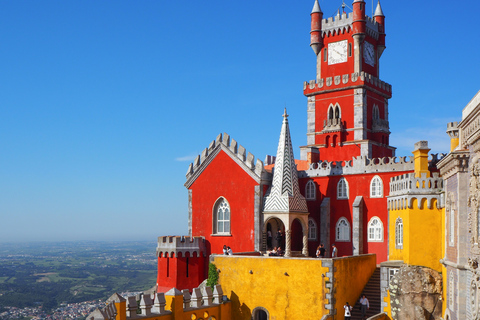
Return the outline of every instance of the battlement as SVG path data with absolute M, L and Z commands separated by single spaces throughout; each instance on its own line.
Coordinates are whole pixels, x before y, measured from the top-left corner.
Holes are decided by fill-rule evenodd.
M 327 18 L 322 20 L 322 36 L 328 36 L 334 33 L 337 34 L 347 32 L 351 28 L 353 20 L 353 12 L 349 13 L 337 14 L 336 16 Z
M 268 173 L 265 171 L 263 162 L 257 158 L 255 162 L 255 157 L 236 141 L 230 137 L 227 133 L 219 134 L 216 139 L 211 142 L 208 148 L 205 148 L 202 153 L 195 158 L 194 162 L 190 164 L 186 174 L 187 181 L 184 185 L 188 188 L 193 182 L 203 169 L 214 157 L 221 150 L 223 150 L 231 155 L 233 159 L 237 161 L 254 179 L 268 179 Z
M 205 257 L 206 253 L 205 238 L 203 237 L 177 236 L 162 236 L 158 238 L 157 248 L 156 251 L 157 257 L 163 257 L 167 256 L 172 257 L 184 257 L 188 252 L 191 258 L 195 253 L 198 258 L 201 255 Z
M 363 71 L 359 73 L 356 72 L 351 74 L 338 75 L 333 77 L 328 77 L 324 79 L 315 80 L 311 80 L 308 82 L 304 82 L 303 90 L 305 95 L 315 94 L 319 89 L 324 90 L 335 89 L 339 86 L 342 86 L 348 84 L 356 85 L 369 84 L 378 89 L 382 91 L 386 95 L 391 96 L 392 90 L 392 86 L 389 84 L 380 80 L 380 79 Z
M 173 288 L 166 293 L 143 294 L 138 304 L 137 297 L 131 296 L 126 299 L 121 297 L 122 301 L 109 299 L 105 308 L 96 310 L 86 317 L 87 320 L 115 320 L 118 314 L 120 319 L 155 319 L 159 320 L 164 319 L 196 319 L 204 317 L 206 319 L 209 317 L 220 319 L 220 314 L 229 313 L 230 309 L 224 307 L 231 302 L 224 300 L 223 291 L 220 285 L 216 285 L 212 291 L 211 287 L 196 288 L 192 290 L 192 295 L 187 289 L 181 292 L 177 289 Z M 141 311 L 141 315 L 136 314 L 139 308 Z M 173 308 L 176 308 L 173 314 Z
M 353 12 L 348 13 L 344 13 L 333 16 L 322 20 L 322 37 L 328 36 L 326 37 L 336 34 L 340 34 L 351 31 L 353 20 Z M 379 39 L 378 23 L 374 20 L 376 19 L 366 16 L 366 31 L 368 35 L 375 39 Z
M 409 173 L 390 178 L 390 192 L 388 197 L 388 206 L 389 210 L 399 210 L 407 208 L 407 207 L 411 209 L 413 205 L 413 200 L 417 199 L 417 205 L 420 209 L 424 200 L 425 200 L 429 209 L 432 209 L 433 205 L 433 200 L 437 201 L 437 207 L 443 207 L 443 178 L 440 177 L 438 173 L 434 172 L 431 177 L 427 177 L 426 173 L 422 173 L 421 177 L 415 177 L 415 173 Z
M 431 177 L 427 177 L 426 173 L 422 173 L 420 177 L 415 177 L 415 173 L 408 173 L 394 177 L 390 178 L 390 196 L 402 195 L 409 194 L 418 194 L 437 193 L 443 190 L 443 178 L 441 178 L 437 172 L 433 172 Z
M 407 157 L 393 157 L 373 158 L 371 159 L 364 156 L 357 156 L 348 161 L 322 161 L 315 163 L 311 163 L 308 170 L 299 172 L 299 178 L 308 177 L 314 177 L 336 175 L 361 174 L 364 173 L 387 172 L 396 171 L 414 171 L 414 163 L 413 156 L 410 156 L 407 161 Z

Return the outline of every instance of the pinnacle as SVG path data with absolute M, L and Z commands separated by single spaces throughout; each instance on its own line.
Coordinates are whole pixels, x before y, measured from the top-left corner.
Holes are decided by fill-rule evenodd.
M 315 0 L 315 2 L 311 13 L 324 13 L 321 10 L 318 0 Z
M 376 16 L 381 16 L 385 17 L 384 16 L 380 3 L 380 0 L 378 0 L 378 3 L 374 14 L 374 18 Z

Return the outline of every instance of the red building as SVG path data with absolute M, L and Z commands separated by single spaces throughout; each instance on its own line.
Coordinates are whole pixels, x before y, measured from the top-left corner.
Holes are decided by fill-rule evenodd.
M 385 19 L 379 2 L 373 18 L 365 16 L 365 1 L 354 0 L 352 13 L 341 13 L 325 20 L 317 0 L 311 14 L 311 47 L 317 56 L 316 79 L 304 84 L 304 94 L 308 99 L 307 144 L 300 148 L 300 160 L 294 160 L 286 109 L 276 157 L 267 156 L 265 162 L 256 159 L 227 134 L 219 135 L 190 166 L 186 175 L 189 198 L 189 235 L 201 239 L 197 256 L 208 257 L 211 253 L 220 254 L 224 245 L 231 247 L 235 253 L 263 253 L 271 246 L 282 246 L 286 256 L 302 255 L 314 257 L 318 243 L 324 243 L 329 256 L 332 243 L 336 244 L 339 256 L 377 253 L 377 264 L 388 259 L 388 221 L 387 200 L 390 178 L 414 170 L 413 158 L 394 158 L 395 148 L 389 145 L 388 101 L 391 97 L 391 86 L 380 80 L 380 58 L 385 48 Z M 186 261 L 167 264 L 165 255 L 159 254 L 158 288 L 175 285 L 182 289 L 196 287 L 206 275 L 206 265 L 201 267 L 196 259 L 195 271 L 189 264 L 188 279 L 167 279 L 166 273 L 179 275 L 187 270 Z M 158 252 L 166 252 L 166 245 L 160 237 Z M 276 233 L 280 229 L 283 236 L 277 240 Z

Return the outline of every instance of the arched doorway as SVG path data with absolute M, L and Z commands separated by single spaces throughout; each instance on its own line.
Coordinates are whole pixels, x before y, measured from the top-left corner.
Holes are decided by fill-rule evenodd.
M 301 252 L 303 248 L 303 228 L 301 223 L 298 219 L 294 219 L 292 223 L 291 230 L 292 230 L 291 235 L 292 235 L 291 244 L 291 250 L 293 251 L 297 251 Z
M 269 315 L 267 310 L 265 308 L 261 307 L 258 307 L 254 309 L 252 313 L 252 320 L 267 320 L 269 319 Z
M 283 223 L 280 219 L 276 218 L 271 218 L 267 220 L 265 228 L 266 229 L 267 239 L 266 237 L 267 245 L 267 250 L 268 248 L 268 238 L 269 234 L 268 231 L 270 231 L 272 236 L 271 243 L 271 247 L 280 247 L 285 250 L 285 227 Z M 282 235 L 282 238 L 278 237 L 278 230 L 280 230 Z

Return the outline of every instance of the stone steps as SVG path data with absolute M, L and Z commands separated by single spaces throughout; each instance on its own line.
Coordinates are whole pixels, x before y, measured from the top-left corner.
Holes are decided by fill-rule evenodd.
M 366 296 L 369 301 L 370 307 L 366 314 L 367 318 L 375 315 L 381 313 L 381 307 L 380 284 L 380 268 L 376 268 L 375 272 L 373 274 L 364 288 L 363 292 Z M 352 311 L 352 315 L 351 320 L 362 320 L 361 313 L 360 304 L 358 300 L 357 300 Z

